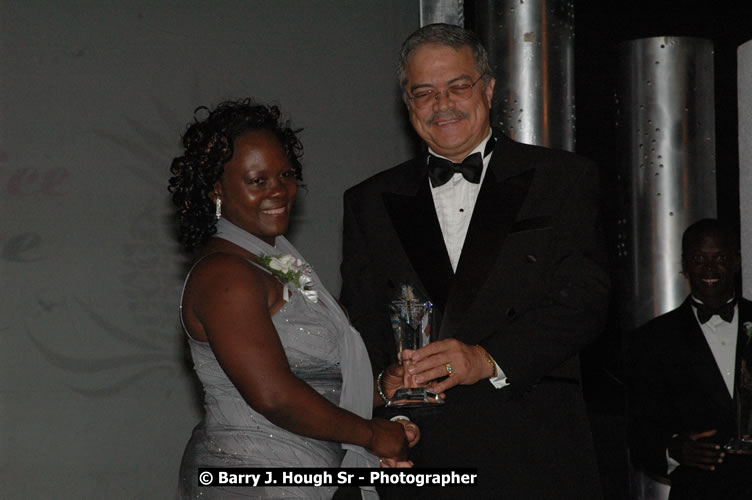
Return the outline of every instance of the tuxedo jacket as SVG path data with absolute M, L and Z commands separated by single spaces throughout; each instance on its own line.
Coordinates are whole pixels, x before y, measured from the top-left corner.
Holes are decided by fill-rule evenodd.
M 606 320 L 609 282 L 599 224 L 599 196 L 597 170 L 592 162 L 567 152 L 520 144 L 495 131 L 497 141 L 475 206 L 456 272 L 452 270 L 430 192 L 425 155 L 373 176 L 345 193 L 341 300 L 364 339 L 376 374 L 397 359 L 388 306 L 405 283 L 433 302 L 437 313 L 437 338 L 456 338 L 467 344 L 480 344 L 495 358 L 511 385 L 496 390 L 488 380 L 450 389 L 443 407 L 412 412 L 413 419 L 421 426 L 422 440 L 410 454 L 417 467 L 479 467 L 480 484 L 475 491 L 476 498 L 587 499 L 600 497 L 591 437 L 581 392 L 578 352 L 600 332 Z M 421 487 L 408 495 L 434 498 L 463 496 L 454 487 L 431 491 Z
M 628 356 L 628 402 L 629 416 L 628 435 L 631 460 L 635 466 L 654 476 L 668 476 L 666 450 L 673 435 L 717 429 L 719 434 L 708 440 L 722 445 L 736 434 L 736 403 L 728 390 L 709 346 L 699 325 L 688 296 L 681 306 L 648 322 L 634 332 L 630 341 Z M 700 488 L 711 487 L 707 498 L 735 498 L 730 495 L 723 495 L 718 488 L 732 480 L 730 475 L 703 472 L 695 468 L 679 466 L 670 476 L 672 484 L 671 498 L 706 498 L 698 493 Z M 741 298 L 737 310 L 739 315 L 736 356 L 736 366 L 738 370 L 746 339 L 744 323 L 752 321 L 752 302 Z M 752 467 L 747 466 L 746 484 L 752 484 Z M 678 493 L 688 489 L 687 495 Z M 738 372 L 734 380 L 739 381 Z

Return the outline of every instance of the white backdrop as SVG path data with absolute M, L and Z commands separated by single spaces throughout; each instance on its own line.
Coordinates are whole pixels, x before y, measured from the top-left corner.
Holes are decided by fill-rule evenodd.
M 304 177 L 308 187 L 298 208 L 292 238 L 334 292 L 338 293 L 342 191 L 367 176 L 410 157 L 413 144 L 399 98 L 394 68 L 400 42 L 419 25 L 417 1 L 217 1 L 131 2 L 0 0 L 0 369 L 0 498 L 172 498 L 182 450 L 200 416 L 199 397 L 177 321 L 177 307 L 185 261 L 175 245 L 169 220 L 172 213 L 166 188 L 170 161 L 179 151 L 177 142 L 196 106 L 245 96 L 279 104 L 304 131 Z

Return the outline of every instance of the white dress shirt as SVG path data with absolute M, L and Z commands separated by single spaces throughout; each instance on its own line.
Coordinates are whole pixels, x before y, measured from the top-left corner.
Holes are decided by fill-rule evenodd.
M 479 184 L 468 182 L 460 173 L 455 173 L 448 182 L 438 187 L 431 186 L 431 191 L 436 211 L 445 243 L 453 270 L 456 271 L 457 266 L 478 195 L 489 163 L 493 153 L 492 152 L 483 159 L 483 168 Z M 490 130 L 488 135 L 468 156 L 478 152 L 482 154 L 491 135 Z M 431 154 L 438 157 L 447 158 L 436 153 L 429 148 Z
M 736 348 L 738 332 L 738 303 L 734 308 L 734 315 L 731 322 L 726 322 L 717 315 L 712 316 L 706 323 L 700 325 L 702 331 L 707 343 L 710 348 L 731 397 L 733 397 L 733 391 L 735 374 L 736 356 Z M 693 307 L 693 311 L 697 320 L 697 310 Z M 698 303 L 700 301 L 693 297 Z
M 437 187 L 431 186 L 431 192 L 446 248 L 448 252 L 452 269 L 456 271 L 477 198 L 493 153 L 491 151 L 483 160 L 483 168 L 479 184 L 469 182 L 459 173 L 455 173 L 447 183 Z M 496 364 L 497 377 L 488 378 L 496 389 L 509 385 L 502 369 Z M 483 153 L 487 143 L 491 136 L 490 130 L 487 136 L 468 156 L 477 152 Z M 447 158 L 436 153 L 429 148 L 429 152 L 435 156 Z

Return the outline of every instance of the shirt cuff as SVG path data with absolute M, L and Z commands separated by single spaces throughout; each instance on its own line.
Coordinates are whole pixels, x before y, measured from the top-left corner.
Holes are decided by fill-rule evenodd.
M 495 389 L 500 389 L 510 384 L 509 383 L 506 376 L 503 371 L 494 360 L 494 364 L 496 365 L 496 369 L 497 377 L 491 377 L 488 379 Z
M 670 475 L 680 464 L 680 463 L 671 457 L 669 456 L 669 452 L 667 448 L 665 452 L 667 464 L 667 475 Z

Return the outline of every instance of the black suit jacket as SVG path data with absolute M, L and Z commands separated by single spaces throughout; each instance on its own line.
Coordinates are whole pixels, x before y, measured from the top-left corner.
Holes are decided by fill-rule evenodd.
M 397 359 L 387 308 L 402 284 L 411 284 L 433 301 L 440 316 L 439 336 L 483 345 L 503 369 L 511 385 L 497 391 L 487 380 L 449 390 L 444 407 L 414 414 L 424 436 L 411 455 L 417 466 L 480 467 L 480 487 L 469 494 L 478 498 L 584 499 L 600 497 L 595 461 L 580 385 L 578 352 L 598 334 L 605 323 L 609 282 L 598 220 L 599 193 L 596 168 L 591 162 L 570 153 L 516 143 L 496 132 L 497 142 L 474 210 L 456 273 L 452 271 L 433 203 L 423 156 L 381 173 L 346 191 L 344 205 L 343 287 L 341 298 L 367 345 L 375 374 Z M 410 496 L 424 494 L 429 498 L 462 496 L 457 489 L 415 490 Z
M 629 371 L 628 396 L 629 419 L 628 434 L 631 461 L 635 466 L 654 476 L 668 476 L 666 450 L 673 435 L 717 429 L 719 433 L 710 440 L 722 445 L 736 433 L 736 405 L 726 386 L 716 362 L 692 310 L 688 297 L 679 308 L 655 318 L 638 329 L 630 340 L 628 360 Z M 671 498 L 736 498 L 732 495 L 721 493 L 721 489 L 733 481 L 732 474 L 707 472 L 694 468 L 679 466 L 670 476 L 672 484 Z M 738 368 L 746 338 L 744 323 L 752 321 L 752 302 L 741 298 L 739 305 L 739 328 L 736 353 Z M 752 468 L 747 468 L 746 484 L 752 484 Z

